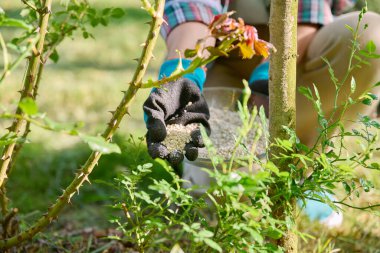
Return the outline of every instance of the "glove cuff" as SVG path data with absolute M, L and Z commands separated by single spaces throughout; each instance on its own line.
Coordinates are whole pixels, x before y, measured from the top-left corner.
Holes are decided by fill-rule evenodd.
M 249 82 L 250 85 L 255 82 L 259 80 L 268 80 L 269 78 L 269 61 L 267 61 L 260 64 L 260 65 L 255 68 L 250 77 Z
M 201 91 L 203 91 L 203 87 L 206 79 L 206 75 L 205 71 L 201 68 L 200 67 L 196 69 L 195 68 L 194 72 L 184 75 L 183 77 L 188 79 L 192 81 L 198 86 Z M 181 59 L 172 59 L 164 62 L 161 66 L 159 73 L 159 79 L 161 79 L 165 77 L 169 77 L 176 69 L 180 60 Z M 182 65 L 184 69 L 187 69 L 190 65 L 192 61 L 188 59 L 182 59 Z

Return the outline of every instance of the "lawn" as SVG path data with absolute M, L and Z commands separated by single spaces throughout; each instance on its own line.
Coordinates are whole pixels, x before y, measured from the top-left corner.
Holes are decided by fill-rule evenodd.
M 84 122 L 83 131 L 93 135 L 101 132 L 110 116 L 108 111 L 116 107 L 122 97 L 121 91 L 125 90 L 133 75 L 136 63 L 133 59 L 139 57 L 139 45 L 144 42 L 148 27 L 145 23 L 149 17 L 140 9 L 138 0 L 113 0 L 107 1 L 95 0 L 90 2 L 99 7 L 113 6 L 123 8 L 126 14 L 122 19 L 114 20 L 106 27 L 99 27 L 93 30 L 95 39 L 84 40 L 78 33 L 73 40 L 68 39 L 59 47 L 60 61 L 56 64 L 50 62 L 46 65 L 44 77 L 41 82 L 38 103 L 39 109 L 58 122 Z M 26 224 L 39 216 L 68 183 L 79 166 L 84 163 L 91 150 L 76 137 L 49 132 L 33 126 L 29 141 L 20 155 L 19 160 L 8 186 L 9 197 L 13 200 L 12 205 L 19 208 L 21 216 Z M 91 176 L 92 185 L 86 185 L 79 195 L 46 234 L 40 237 L 47 241 L 60 235 L 51 231 L 58 230 L 68 233 L 86 228 L 106 229 L 112 227 L 108 220 L 113 212 L 105 206 L 110 203 L 114 190 L 108 186 L 96 181 L 112 182 L 119 172 L 128 170 L 143 162 L 151 161 L 147 155 L 143 145 L 131 144 L 131 133 L 135 141 L 146 133 L 143 118 L 142 105 L 148 94 L 148 90 L 140 93 L 135 100 L 130 111 L 121 124 L 115 140 L 121 147 L 122 154 L 105 155 Z M 300 229 L 315 236 L 306 243 L 301 241 L 301 252 L 335 252 L 339 249 L 343 252 L 380 252 L 380 219 L 377 212 L 363 212 L 347 209 L 343 226 L 337 229 L 329 230 L 302 217 L 300 219 Z M 16 105 L 23 77 L 24 66 L 19 66 L 0 88 L 0 105 L 12 110 Z M 158 69 L 165 55 L 164 42 L 160 40 L 154 54 L 156 59 L 149 66 L 147 78 L 157 76 Z M 380 199 L 380 191 L 376 190 L 359 198 L 353 197 L 352 203 L 358 206 L 362 204 L 377 203 Z M 0 5 L 10 16 L 18 16 L 22 5 L 21 1 L 6 1 Z M 376 188 L 380 189 L 379 172 L 365 175 L 374 181 Z M 4 126 L 9 125 L 10 121 L 0 121 L 0 134 L 5 133 Z M 160 165 L 156 164 L 157 170 L 153 176 L 157 178 L 167 176 L 159 170 Z M 4 34 L 11 35 L 14 31 L 4 29 Z

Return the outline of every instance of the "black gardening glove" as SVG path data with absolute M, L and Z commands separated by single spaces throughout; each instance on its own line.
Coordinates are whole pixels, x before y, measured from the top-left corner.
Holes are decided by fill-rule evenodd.
M 149 155 L 153 158 L 158 158 L 166 159 L 174 166 L 179 165 L 184 158 L 182 151 L 174 151 L 170 154 L 166 147 L 161 143 L 167 136 L 166 125 L 175 124 L 187 125 L 193 123 L 198 123 L 204 126 L 208 135 L 210 134 L 210 127 L 208 121 L 210 116 L 207 104 L 198 86 L 193 82 L 186 78 L 181 78 L 176 81 L 166 84 L 161 88 L 153 90 L 143 105 L 144 112 L 146 116 L 147 133 L 146 137 Z M 198 148 L 204 147 L 204 145 L 199 128 L 192 132 L 191 137 L 192 140 L 185 146 L 185 155 L 188 160 L 195 160 L 198 155 Z

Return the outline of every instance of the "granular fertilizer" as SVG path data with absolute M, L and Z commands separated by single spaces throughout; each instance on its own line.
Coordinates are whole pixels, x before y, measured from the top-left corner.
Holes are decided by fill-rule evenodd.
M 183 151 L 185 147 L 185 145 L 191 141 L 191 133 L 198 128 L 198 124 L 190 124 L 185 126 L 183 125 L 177 124 L 173 124 L 171 125 L 167 125 L 166 129 L 167 131 L 167 136 L 163 142 L 162 141 L 163 146 L 164 144 L 170 153 L 174 151 Z
M 216 150 L 217 155 L 221 156 L 227 160 L 231 157 L 236 141 L 239 135 L 239 129 L 242 125 L 242 123 L 238 113 L 233 111 L 210 107 L 210 118 L 209 122 L 211 127 L 211 132 L 210 139 L 213 145 Z M 255 132 L 253 128 L 248 134 L 248 135 L 243 143 L 249 150 L 253 144 L 255 136 Z M 263 154 L 265 151 L 265 142 L 264 137 L 260 137 L 256 145 L 256 154 Z M 247 155 L 247 151 L 240 145 L 236 152 L 236 157 Z M 200 148 L 199 151 L 199 158 L 208 158 L 208 152 L 206 148 Z M 254 120 L 260 122 L 259 116 Z
M 237 112 L 210 107 L 210 118 L 209 122 L 211 127 L 211 132 L 210 139 L 213 145 L 216 150 L 216 154 L 228 160 L 231 156 L 237 139 L 239 135 L 239 129 L 242 124 L 241 120 Z M 167 125 L 167 137 L 162 143 L 168 149 L 169 153 L 176 151 L 183 154 L 185 153 L 184 149 L 187 143 L 191 142 L 191 133 L 198 128 L 198 124 L 181 125 L 177 124 Z M 263 136 L 256 142 L 256 154 L 263 154 L 265 151 L 265 141 Z M 248 149 L 253 145 L 255 134 L 254 130 L 251 130 L 243 143 Z M 247 151 L 241 145 L 237 148 L 236 157 L 241 157 L 247 154 Z M 199 148 L 199 158 L 208 158 L 208 152 L 206 148 Z M 260 120 L 258 116 L 255 120 L 259 122 Z

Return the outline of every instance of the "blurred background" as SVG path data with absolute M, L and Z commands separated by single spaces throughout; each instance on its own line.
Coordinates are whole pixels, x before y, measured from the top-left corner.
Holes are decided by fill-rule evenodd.
M 95 38 L 84 40 L 81 34 L 77 34 L 74 40 L 67 39 L 59 47 L 60 60 L 56 65 L 50 61 L 46 64 L 37 102 L 41 112 L 46 112 L 49 117 L 59 122 L 84 122 L 83 132 L 95 135 L 103 130 L 110 115 L 108 111 L 114 109 L 122 97 L 121 91 L 126 90 L 137 63 L 132 59 L 140 57 L 140 44 L 144 42 L 149 27 L 145 24 L 150 18 L 140 7 L 140 0 L 91 0 L 90 3 L 99 8 L 112 7 L 122 7 L 126 14 L 120 19 L 110 21 L 109 25 L 96 27 L 92 32 Z M 26 223 L 39 216 L 69 182 L 73 174 L 86 159 L 91 150 L 76 137 L 46 131 L 33 126 L 30 141 L 23 149 L 11 180 L 8 185 L 10 198 L 14 200 L 13 205 L 18 207 Z M 143 90 L 137 97 L 130 110 L 131 115 L 125 117 L 114 140 L 122 147 L 122 154 L 105 155 L 91 177 L 95 183 L 91 186 L 86 185 L 80 195 L 75 197 L 72 205 L 63 214 L 54 228 L 73 229 L 87 227 L 108 227 L 109 210 L 104 205 L 108 204 L 113 189 L 103 184 L 96 183 L 97 178 L 110 182 L 119 171 L 124 171 L 140 162 L 149 160 L 145 152 L 140 152 L 130 146 L 132 133 L 135 142 L 139 143 L 138 138 L 144 136 L 145 130 L 143 119 L 142 105 L 150 90 Z M 304 244 L 311 249 L 303 252 L 325 252 L 324 245 L 333 243 L 344 249 L 351 249 L 356 252 L 380 252 L 380 219 L 374 214 L 349 210 L 343 227 L 337 230 L 318 232 L 312 244 Z M 0 87 L 0 106 L 13 110 L 17 103 L 22 82 L 25 64 L 22 64 Z M 165 46 L 160 38 L 154 53 L 156 60 L 151 62 L 146 78 L 156 78 L 159 67 L 165 55 Z M 19 1 L 2 0 L 0 5 L 10 17 L 18 17 L 23 4 Z M 375 191 L 354 202 L 359 205 L 371 202 L 378 202 L 380 194 Z M 300 226 L 306 231 L 312 233 L 318 224 L 303 221 Z M 380 0 L 368 0 L 370 9 L 380 12 Z M 4 29 L 5 41 L 18 31 Z M 0 124 L 0 134 L 5 133 L 5 127 L 11 122 L 2 120 Z M 379 174 L 366 175 L 373 179 L 376 185 L 380 185 Z M 314 251 L 314 247 L 322 250 Z M 358 7 L 363 3 L 359 0 Z

